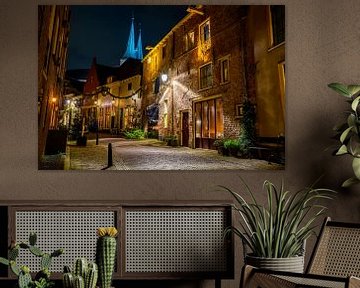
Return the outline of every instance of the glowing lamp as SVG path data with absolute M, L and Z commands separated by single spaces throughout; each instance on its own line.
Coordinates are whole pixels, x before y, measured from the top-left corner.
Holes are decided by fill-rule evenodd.
M 163 83 L 167 82 L 168 78 L 168 75 L 166 74 L 162 74 L 161 77 L 162 82 L 165 82 Z

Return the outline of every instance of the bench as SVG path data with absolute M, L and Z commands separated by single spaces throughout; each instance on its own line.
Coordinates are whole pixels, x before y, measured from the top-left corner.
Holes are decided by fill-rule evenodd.
M 269 164 L 274 163 L 285 164 L 285 140 L 282 136 L 277 138 L 259 138 L 255 145 L 249 147 L 251 157 L 254 158 L 268 161 Z

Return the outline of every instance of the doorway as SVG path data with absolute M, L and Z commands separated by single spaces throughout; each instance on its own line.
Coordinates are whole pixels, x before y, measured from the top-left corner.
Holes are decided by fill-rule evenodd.
M 189 112 L 182 112 L 182 128 L 181 141 L 181 145 L 185 147 L 189 147 Z
M 224 126 L 223 105 L 221 97 L 194 103 L 194 109 L 195 131 L 195 148 L 215 149 L 213 144 L 216 139 L 223 137 Z

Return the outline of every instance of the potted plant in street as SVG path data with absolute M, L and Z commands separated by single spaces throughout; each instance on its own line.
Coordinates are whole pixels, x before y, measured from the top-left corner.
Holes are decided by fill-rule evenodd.
M 223 156 L 229 156 L 229 151 L 224 146 L 224 144 L 226 140 L 222 138 L 218 138 L 220 139 L 215 140 L 213 144 L 213 146 L 217 149 L 218 153 L 219 154 Z
M 250 155 L 250 146 L 254 146 L 255 140 L 255 117 L 256 119 L 255 107 L 249 100 L 245 100 L 243 104 L 243 115 L 241 123 L 241 133 L 238 140 L 239 146 L 239 151 L 238 155 L 243 158 L 248 158 Z
M 267 194 L 267 202 L 265 206 L 258 202 L 250 188 L 244 183 L 248 195 L 252 201 L 246 201 L 244 197 L 228 188 L 221 186 L 233 196 L 236 202 L 233 207 L 240 217 L 239 227 L 232 226 L 226 229 L 226 234 L 230 232 L 241 238 L 244 246 L 244 252 L 245 264 L 251 265 L 255 267 L 281 271 L 299 272 L 302 273 L 304 268 L 304 250 L 305 242 L 314 232 L 316 220 L 323 214 L 326 208 L 322 205 L 318 205 L 318 200 L 331 199 L 334 191 L 327 189 L 322 189 L 306 188 L 294 193 L 285 190 L 282 184 L 279 189 L 267 179 L 264 183 L 264 188 Z
M 169 135 L 171 136 L 167 136 L 165 139 L 165 140 L 167 144 L 167 146 L 177 147 L 178 145 L 178 140 L 176 135 Z
M 228 150 L 231 156 L 237 157 L 239 150 L 240 144 L 238 139 L 229 139 L 224 142 L 224 148 Z
M 342 124 L 335 127 L 334 130 L 338 133 L 338 137 L 340 141 L 340 145 L 333 154 L 338 155 L 350 155 L 352 158 L 352 165 L 354 176 L 350 178 L 343 182 L 342 186 L 347 187 L 351 185 L 360 183 L 360 103 L 360 85 L 346 85 L 339 83 L 332 83 L 328 85 L 328 86 L 335 91 L 341 95 L 347 98 L 347 102 L 351 105 L 350 110 L 346 113 L 348 114 L 346 122 Z
M 78 112 L 74 117 L 73 123 L 71 124 L 69 133 L 72 139 L 75 140 L 76 140 L 76 145 L 81 146 L 86 146 L 87 142 L 87 138 L 85 134 L 85 128 L 83 119 L 81 115 L 82 114 Z

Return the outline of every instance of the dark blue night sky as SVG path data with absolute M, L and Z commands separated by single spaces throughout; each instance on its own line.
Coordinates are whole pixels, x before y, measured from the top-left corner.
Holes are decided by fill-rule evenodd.
M 181 19 L 186 15 L 186 10 L 187 6 L 173 5 L 134 5 L 130 6 L 124 5 L 111 6 L 103 5 L 96 6 L 71 6 L 71 24 L 69 48 L 68 69 L 72 69 L 89 68 L 93 57 L 96 56 L 98 64 L 111 65 L 118 65 L 121 57 L 125 51 L 129 33 L 132 15 L 134 15 L 135 21 L 135 38 L 137 42 L 139 24 L 141 22 L 143 50 L 146 55 L 145 47 L 148 45 L 154 45 Z

